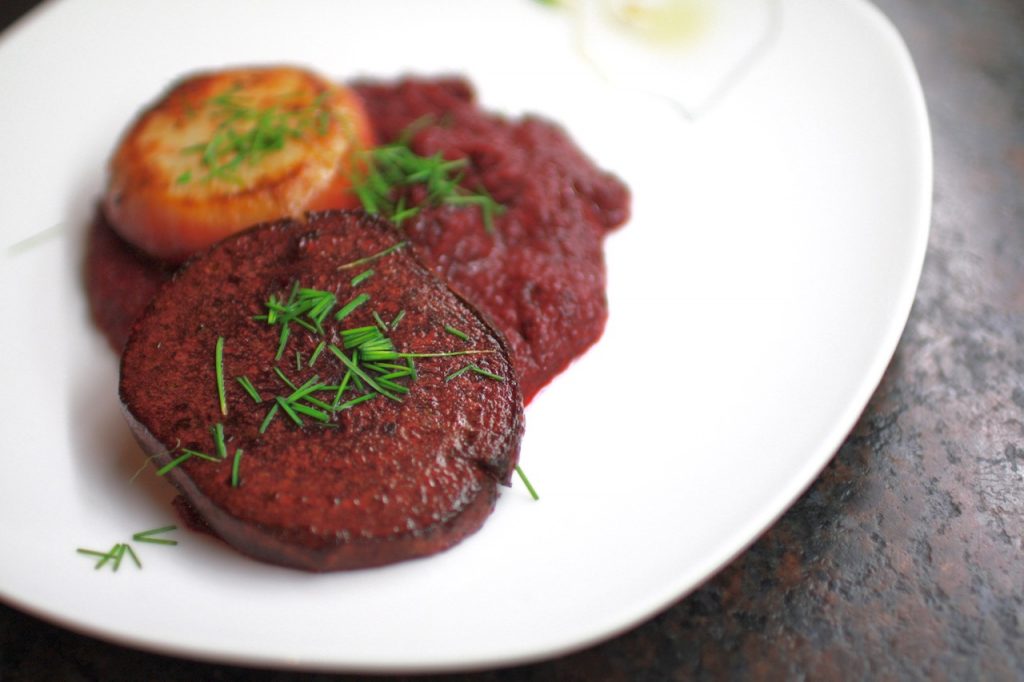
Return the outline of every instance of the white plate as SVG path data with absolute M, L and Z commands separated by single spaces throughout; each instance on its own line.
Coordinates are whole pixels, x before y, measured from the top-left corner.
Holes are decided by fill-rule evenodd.
M 435 670 L 500 665 L 560 654 L 614 635 L 672 604 L 744 549 L 813 481 L 859 416 L 893 353 L 913 300 L 928 235 L 931 183 L 930 133 L 918 80 L 901 38 L 876 10 L 859 0 L 782 0 L 778 33 L 753 67 L 694 122 L 663 100 L 608 84 L 582 59 L 563 13 L 528 0 L 381 3 L 116 0 L 68 0 L 45 6 L 0 40 L 0 127 L 4 140 L 0 217 L 5 247 L 55 224 L 66 228 L 60 235 L 2 257 L 2 378 L 0 433 L 0 591 L 5 601 L 60 624 L 133 646 L 185 656 L 260 665 L 353 670 Z M 138 546 L 145 570 L 95 571 L 76 547 L 106 548 L 140 530 L 175 522 L 168 489 L 148 471 L 130 482 L 142 459 L 117 411 L 115 359 L 89 322 L 79 280 L 82 234 L 103 183 L 105 159 L 133 112 L 183 71 L 225 64 L 280 61 L 310 65 L 331 76 L 467 73 L 476 83 L 486 107 L 511 113 L 534 110 L 563 123 L 594 158 L 626 179 L 634 191 L 634 219 L 607 242 L 611 316 L 604 339 L 531 404 L 521 462 L 543 498 L 534 503 L 518 483 L 504 493 L 484 529 L 448 553 L 403 565 L 345 574 L 310 575 L 255 563 L 206 538 L 179 530 L 179 547 Z

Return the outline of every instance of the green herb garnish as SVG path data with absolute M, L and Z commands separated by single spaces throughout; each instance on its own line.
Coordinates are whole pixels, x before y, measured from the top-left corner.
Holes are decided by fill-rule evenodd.
M 476 205 L 481 211 L 485 227 L 488 232 L 493 232 L 493 217 L 505 210 L 482 187 L 475 193 L 462 186 L 464 171 L 468 164 L 467 159 L 446 159 L 438 152 L 426 158 L 413 151 L 409 145 L 414 130 L 410 129 L 395 142 L 380 146 L 363 153 L 364 163 L 352 172 L 352 189 L 368 213 L 382 215 L 400 227 L 403 221 L 414 216 L 425 206 L 435 207 L 443 205 Z M 425 188 L 425 199 L 418 205 L 407 205 L 409 189 L 416 184 Z
M 232 487 L 239 487 L 239 467 L 243 451 L 240 447 L 235 451 L 234 455 L 231 474 L 231 483 Z
M 282 302 L 276 295 L 271 295 L 265 304 L 267 311 L 266 315 L 257 315 L 254 319 L 264 321 L 269 325 L 281 324 L 281 330 L 275 360 L 281 360 L 291 333 L 291 324 L 297 324 L 312 333 L 323 334 L 322 324 L 336 303 L 336 296 L 330 292 L 312 289 L 302 288 L 295 282 L 287 299 Z
M 215 363 L 216 381 L 220 410 L 222 415 L 227 415 L 227 408 L 223 370 L 223 359 L 224 337 L 220 336 L 216 342 L 215 353 Z
M 526 487 L 534 501 L 539 500 L 539 496 L 533 487 L 523 471 L 517 463 L 515 466 L 515 470 L 518 475 Z
M 445 331 L 454 336 L 464 341 L 469 341 L 470 337 L 464 332 L 450 325 L 445 325 Z
M 190 452 L 186 452 L 186 453 L 178 457 L 159 469 L 156 473 L 157 476 L 164 476 L 165 474 L 193 456 Z
M 326 346 L 326 341 L 320 341 L 311 356 L 308 362 L 308 367 L 312 367 L 313 365 L 320 356 Z
M 236 380 L 253 400 L 258 404 L 263 402 L 263 399 L 255 387 L 246 376 L 240 376 L 235 378 Z
M 154 536 L 173 531 L 178 529 L 175 525 L 171 525 L 135 533 L 132 537 L 133 541 L 167 545 L 178 545 L 176 540 L 154 537 Z
M 277 412 L 279 408 L 277 403 L 275 402 L 268 411 L 259 429 L 259 433 L 261 434 L 265 433 L 270 424 Z
M 397 326 L 406 315 L 406 311 L 404 309 L 399 311 L 399 312 L 392 321 L 390 325 L 390 330 L 394 331 Z
M 215 446 L 218 458 L 223 459 L 227 457 L 226 447 L 223 424 L 218 421 L 211 430 L 213 434 Z
M 127 555 L 139 570 L 143 568 L 142 563 L 138 556 L 129 543 L 116 543 L 109 551 L 105 552 L 83 548 L 77 548 L 76 553 L 98 559 L 93 569 L 98 570 L 109 563 L 113 572 L 117 572 L 123 559 Z M 177 528 L 172 525 L 135 533 L 132 537 L 133 541 L 155 544 L 176 545 L 177 541 L 153 536 L 174 530 Z
M 335 316 L 335 319 L 340 321 L 349 315 L 357 308 L 370 299 L 369 295 L 365 293 L 361 293 L 356 297 L 340 309 Z
M 406 240 L 395 244 L 381 251 L 366 257 L 355 260 L 344 264 L 337 267 L 337 270 L 347 269 L 367 264 L 390 254 L 409 244 Z
M 471 363 L 452 373 L 445 377 L 445 381 L 446 383 L 468 372 L 472 372 L 490 379 L 497 381 L 505 381 L 505 378 L 499 375 L 490 372 L 473 363 Z
M 367 269 L 351 279 L 350 284 L 354 288 L 375 274 L 373 269 Z
M 287 106 L 294 95 L 283 96 L 279 102 L 266 107 L 259 108 L 246 104 L 237 87 L 210 98 L 208 102 L 218 123 L 217 127 L 209 140 L 185 147 L 182 152 L 187 155 L 197 155 L 201 166 L 205 171 L 204 181 L 219 179 L 236 184 L 243 182 L 237 173 L 243 164 L 256 165 L 264 156 L 283 149 L 289 140 L 302 138 L 308 130 L 314 130 L 319 137 L 328 133 L 331 114 L 324 95 L 320 95 L 309 105 L 299 108 Z M 193 179 L 192 171 L 188 170 L 177 176 L 176 183 L 184 185 Z

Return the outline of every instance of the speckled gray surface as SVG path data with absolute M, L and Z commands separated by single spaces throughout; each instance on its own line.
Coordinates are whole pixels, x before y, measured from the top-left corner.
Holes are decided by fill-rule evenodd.
M 1024 679 L 1024 166 L 1024 3 L 1012 0 L 878 0 L 878 4 L 903 33 L 923 79 L 934 135 L 936 182 L 932 233 L 919 292 L 905 333 L 887 373 L 854 431 L 812 488 L 755 545 L 699 590 L 643 625 L 602 645 L 556 660 L 524 667 L 459 677 L 483 680 L 644 680 L 726 678 Z M 320 680 L 334 677 L 216 666 L 140 653 L 82 637 L 0 605 L 0 680 L 163 680 L 167 679 L 258 680 Z M 17 1 L 0 14 L 15 13 Z

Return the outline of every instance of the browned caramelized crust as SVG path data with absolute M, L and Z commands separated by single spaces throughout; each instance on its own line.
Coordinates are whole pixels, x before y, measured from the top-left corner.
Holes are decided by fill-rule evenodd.
M 354 207 L 359 204 L 348 191 L 350 161 L 358 149 L 372 144 L 372 137 L 359 98 L 344 87 L 307 70 L 284 66 L 227 69 L 193 74 L 181 80 L 144 111 L 125 132 L 111 159 L 108 185 L 104 197 L 104 210 L 112 226 L 128 241 L 154 257 L 177 262 L 227 236 L 262 221 L 299 216 L 307 210 Z
M 265 561 L 315 571 L 368 567 L 431 554 L 447 548 L 479 528 L 494 506 L 498 482 L 507 483 L 513 473 L 523 428 L 522 398 L 504 340 L 484 318 L 414 259 L 408 248 L 399 248 L 368 263 L 338 269 L 398 244 L 392 226 L 356 211 L 311 214 L 305 223 L 288 220 L 264 225 L 228 239 L 186 264 L 158 294 L 135 325 L 122 357 L 120 396 L 133 431 L 158 470 L 191 449 L 214 457 L 214 462 L 194 455 L 165 473 L 214 532 L 242 552 Z M 301 428 L 279 408 L 263 434 L 259 430 L 276 397 L 294 394 L 286 379 L 299 387 L 316 375 L 318 384 L 340 385 L 348 367 L 328 350 L 314 356 L 321 341 L 343 347 L 342 330 L 382 324 L 398 351 L 412 353 L 485 352 L 477 354 L 414 359 L 415 378 L 395 379 L 409 389 L 396 400 L 381 395 L 331 414 L 326 424 L 300 413 Z M 334 293 L 338 303 L 323 323 L 324 334 L 295 325 L 279 358 L 281 326 L 254 317 L 266 313 L 268 299 L 286 300 L 297 281 L 301 287 Z M 218 399 L 216 346 L 222 337 L 226 414 Z M 363 293 L 369 298 L 341 321 L 334 320 L 338 310 Z M 227 457 L 219 457 L 211 428 L 222 424 Z M 263 400 L 259 403 L 242 388 L 237 377 L 247 377 Z M 343 399 L 374 393 L 370 387 L 353 388 L 354 379 Z M 486 372 L 454 373 L 471 363 Z M 333 392 L 321 391 L 317 398 L 333 404 Z M 353 285 L 353 278 L 371 268 L 374 273 Z M 237 477 L 231 472 L 239 449 Z

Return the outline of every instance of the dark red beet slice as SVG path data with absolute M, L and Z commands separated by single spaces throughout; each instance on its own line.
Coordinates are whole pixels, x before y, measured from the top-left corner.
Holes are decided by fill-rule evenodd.
M 134 327 L 122 357 L 120 396 L 133 432 L 159 469 L 191 449 L 218 458 L 214 462 L 194 455 L 165 473 L 214 533 L 244 553 L 268 562 L 316 571 L 369 567 L 427 555 L 446 549 L 479 528 L 494 507 L 498 484 L 510 482 L 523 430 L 522 398 L 503 337 L 477 312 L 417 262 L 408 248 L 399 248 L 364 265 L 338 267 L 383 252 L 398 243 L 392 226 L 358 212 L 311 214 L 306 222 L 283 221 L 258 227 L 227 240 L 189 262 L 158 293 Z M 395 378 L 409 393 L 390 392 L 401 401 L 382 396 L 369 386 L 346 389 L 344 400 L 374 393 L 376 397 L 336 413 L 299 400 L 306 407 L 330 415 L 326 425 L 302 412 L 300 428 L 280 406 L 264 434 L 258 431 L 276 397 L 294 394 L 274 367 L 298 387 L 315 375 L 318 383 L 339 386 L 348 367 L 328 349 L 309 365 L 321 341 L 343 347 L 342 330 L 382 323 L 398 351 L 423 353 L 486 352 L 414 360 L 416 377 Z M 296 280 L 302 287 L 335 293 L 338 302 L 323 324 L 323 335 L 295 324 L 278 360 L 281 326 L 252 318 L 265 312 L 271 296 L 287 299 Z M 221 337 L 227 416 L 222 413 L 217 388 L 216 347 Z M 337 310 L 364 293 L 369 298 L 341 321 L 334 320 Z M 222 423 L 228 457 L 219 460 L 212 427 Z M 257 404 L 235 378 L 245 376 L 264 400 Z M 334 404 L 334 388 L 312 394 L 323 404 Z M 472 370 L 451 376 L 470 363 L 502 380 Z M 353 278 L 371 268 L 374 274 L 353 286 Z M 233 482 L 234 453 L 240 449 L 238 476 Z

